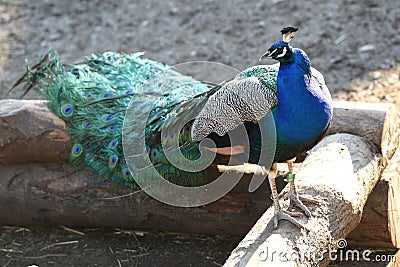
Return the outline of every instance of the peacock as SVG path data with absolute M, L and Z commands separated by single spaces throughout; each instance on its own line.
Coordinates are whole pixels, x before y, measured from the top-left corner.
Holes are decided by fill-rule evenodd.
M 260 59 L 271 58 L 277 60 L 279 64 L 254 66 L 219 84 L 204 83 L 182 74 L 167 65 L 144 58 L 142 53 L 128 55 L 114 52 L 107 52 L 100 55 L 91 55 L 81 62 L 74 64 L 63 64 L 56 53 L 49 52 L 33 67 L 28 66 L 25 75 L 14 84 L 13 88 L 25 83 L 23 94 L 36 87 L 48 101 L 49 110 L 65 121 L 69 135 L 74 144 L 69 157 L 71 162 L 82 168 L 89 167 L 102 176 L 137 190 L 139 181 L 146 181 L 152 173 L 142 171 L 151 167 L 166 180 L 181 186 L 197 187 L 213 181 L 219 174 L 215 167 L 219 164 L 228 164 L 233 157 L 236 162 L 259 163 L 264 156 L 265 119 L 272 115 L 275 123 L 275 131 L 265 133 L 277 138 L 271 159 L 273 163 L 268 177 L 275 209 L 274 227 L 277 228 L 279 220 L 287 220 L 301 228 L 305 227 L 293 217 L 300 214 L 293 212 L 294 205 L 303 210 L 308 217 L 312 215 L 302 201 L 313 201 L 297 194 L 290 159 L 315 145 L 322 137 L 332 119 L 332 106 L 330 94 L 321 74 L 311 67 L 308 57 L 302 50 L 290 47 L 289 43 L 298 29 L 291 27 L 282 28 L 283 40 L 274 44 Z M 287 211 L 280 207 L 275 181 L 276 173 L 276 162 L 286 162 L 290 168 L 288 173 L 290 205 Z M 169 156 L 171 151 L 180 153 L 187 168 L 179 166 L 179 160 Z M 240 128 L 246 132 L 245 136 L 240 135 L 233 143 L 230 137 Z M 200 161 L 209 151 L 217 155 L 210 161 Z M 190 167 L 193 163 L 208 164 L 202 168 L 194 169 Z M 137 145 L 138 141 L 143 137 L 143 145 Z
M 305 228 L 300 222 L 292 217 L 301 215 L 301 213 L 293 212 L 293 207 L 298 206 L 309 218 L 312 214 L 302 201 L 318 204 L 315 200 L 301 196 L 297 193 L 294 181 L 295 177 L 291 159 L 314 146 L 324 135 L 331 121 L 333 112 L 331 95 L 320 72 L 311 67 L 310 61 L 307 55 L 303 50 L 291 47 L 289 43 L 299 28 L 286 27 L 281 30 L 283 40 L 275 43 L 260 57 L 260 61 L 267 58 L 271 58 L 279 61 L 279 66 L 270 65 L 261 65 L 249 68 L 241 73 L 236 78 L 222 86 L 215 94 L 211 95 L 206 104 L 195 120 L 191 131 L 193 140 L 201 140 L 208 137 L 213 139 L 217 144 L 228 144 L 220 139 L 240 125 L 245 123 L 250 141 L 250 147 L 246 149 L 245 145 L 237 145 L 230 151 L 250 151 L 249 161 L 253 163 L 259 159 L 263 143 L 260 132 L 260 127 L 255 126 L 264 120 L 268 114 L 272 113 L 274 119 L 276 135 L 276 146 L 273 157 L 273 162 L 268 176 L 275 210 L 274 219 L 274 229 L 278 227 L 278 220 L 288 220 L 300 228 Z M 275 180 L 277 172 L 277 162 L 287 162 L 289 171 L 286 178 L 290 185 L 288 194 L 290 201 L 288 210 L 283 210 L 279 203 Z M 217 151 L 221 148 L 209 148 Z

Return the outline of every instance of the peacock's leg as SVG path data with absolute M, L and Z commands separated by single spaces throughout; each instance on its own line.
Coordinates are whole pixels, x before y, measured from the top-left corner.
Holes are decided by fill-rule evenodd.
M 303 204 L 303 201 L 319 205 L 319 202 L 313 199 L 302 196 L 297 193 L 296 187 L 294 182 L 295 178 L 295 174 L 293 172 L 293 163 L 290 159 L 287 163 L 289 171 L 288 176 L 287 174 L 287 179 L 289 183 L 289 189 L 288 196 L 290 201 L 289 204 L 288 211 L 292 211 L 294 207 L 295 206 L 299 207 L 302 211 L 303 210 L 307 217 L 311 217 L 311 213 L 309 209 Z
M 306 229 L 304 225 L 294 218 L 292 217 L 297 217 L 302 215 L 302 213 L 289 211 L 287 210 L 282 210 L 278 200 L 278 195 L 275 181 L 277 173 L 277 165 L 278 164 L 274 163 L 271 168 L 268 177 L 270 185 L 274 207 L 274 229 L 277 229 L 279 220 L 286 220 L 292 223 L 298 227 L 299 228 L 301 228 Z

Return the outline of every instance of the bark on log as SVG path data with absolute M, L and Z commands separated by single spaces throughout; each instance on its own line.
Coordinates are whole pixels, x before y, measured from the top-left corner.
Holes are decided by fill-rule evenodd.
M 328 130 L 327 134 L 342 133 L 347 133 L 365 137 L 376 145 L 380 149 L 385 161 L 391 159 L 399 145 L 399 137 L 398 112 L 394 105 L 390 104 L 342 101 L 334 101 L 334 115 L 330 126 Z
M 381 155 L 373 144 L 364 138 L 347 134 L 336 134 L 324 138 L 317 146 L 312 149 L 310 154 L 305 160 L 302 167 L 296 176 L 296 181 L 299 188 L 299 193 L 314 197 L 320 201 L 320 206 L 307 205 L 311 208 L 313 217 L 308 220 L 304 218 L 300 219 L 310 231 L 301 231 L 288 222 L 280 222 L 278 229 L 273 231 L 273 207 L 269 208 L 231 254 L 224 266 L 326 266 L 329 262 L 328 250 L 334 251 L 337 247 L 337 240 L 344 238 L 359 224 L 364 206 L 370 193 L 380 178 L 383 168 Z
M 65 132 L 65 126 L 63 122 L 54 115 L 48 111 L 45 101 L 25 100 L 15 100 L 7 99 L 5 100 L 0 100 L 0 163 L 31 162 L 50 162 L 65 161 L 68 153 L 72 145 L 68 137 Z M 382 153 L 385 158 L 390 159 L 399 143 L 399 135 L 397 131 L 397 115 L 396 110 L 392 104 L 380 104 L 349 102 L 339 102 L 334 102 L 334 117 L 327 134 L 342 132 L 365 137 L 370 140 L 381 149 Z M 41 152 L 46 150 L 46 154 Z
M 263 185 L 258 191 L 252 194 L 248 193 L 232 192 L 216 202 L 200 208 L 181 208 L 164 204 L 147 196 L 144 192 L 136 192 L 118 185 L 95 175 L 90 171 L 77 170 L 68 163 L 23 163 L 25 164 L 2 165 L 0 171 L 0 225 L 40 225 L 44 226 L 55 225 L 94 227 L 112 227 L 144 229 L 151 229 L 189 233 L 243 236 L 270 204 L 265 194 L 267 185 Z
M 39 162 L 49 162 L 66 161 L 69 152 L 72 146 L 72 144 L 66 132 L 66 128 L 64 122 L 53 114 L 48 110 L 46 101 L 38 100 L 20 100 L 6 99 L 0 101 L 0 163 Z
M 348 237 L 349 244 L 358 246 L 373 247 L 400 248 L 400 183 L 398 174 L 393 174 L 393 176 L 383 177 L 378 183 L 371 194 L 367 202 L 364 210 L 362 219 L 360 224 Z
M 398 250 L 394 256 L 391 261 L 386 267 L 396 267 L 400 266 L 400 250 Z

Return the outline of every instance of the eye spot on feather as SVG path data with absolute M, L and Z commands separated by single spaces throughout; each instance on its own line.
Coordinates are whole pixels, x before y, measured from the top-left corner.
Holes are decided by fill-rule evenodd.
M 89 163 L 93 162 L 94 160 L 94 155 L 91 153 L 87 153 L 85 156 L 85 161 Z
M 115 168 L 116 165 L 118 161 L 118 157 L 116 155 L 112 155 L 109 159 L 109 168 L 111 169 Z
M 122 171 L 122 173 L 125 179 L 127 179 L 131 178 L 131 173 L 128 168 L 124 168 Z
M 165 133 L 164 136 L 164 140 L 169 143 L 170 141 L 171 143 L 174 139 L 175 135 L 172 133 L 168 134 L 170 133 Z
M 68 104 L 66 104 L 61 107 L 61 112 L 63 116 L 68 117 L 72 115 L 73 113 L 73 109 L 72 105 Z
M 112 132 L 113 131 L 116 129 L 116 125 L 114 124 L 109 126 L 108 125 L 107 129 Z
M 83 128 L 88 129 L 92 127 L 94 125 L 89 121 L 87 121 L 83 123 Z
M 156 159 L 159 154 L 159 151 L 155 148 L 153 149 L 152 150 L 150 156 L 151 160 L 152 160 Z
M 112 93 L 103 93 L 105 94 L 101 94 L 100 97 L 102 99 L 107 99 L 111 97 L 112 97 Z
M 114 114 L 105 114 L 107 115 L 103 115 L 103 121 L 108 122 L 112 120 L 114 118 Z
M 119 143 L 117 139 L 115 139 L 111 140 L 111 142 L 109 143 L 109 147 L 110 149 L 114 149 L 118 144 Z
M 73 157 L 77 157 L 81 155 L 83 151 L 82 146 L 80 144 L 76 144 L 72 147 L 71 152 L 71 153 Z

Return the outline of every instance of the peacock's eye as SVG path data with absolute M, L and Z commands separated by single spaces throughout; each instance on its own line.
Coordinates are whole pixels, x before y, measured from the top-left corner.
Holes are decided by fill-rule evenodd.
M 278 50 L 279 54 L 275 57 L 278 58 L 285 56 L 286 52 L 287 52 L 287 48 L 285 47 L 280 47 Z
M 150 154 L 151 161 L 152 160 L 154 160 L 158 157 L 159 153 L 158 149 L 154 148 L 154 150 L 153 148 Z

